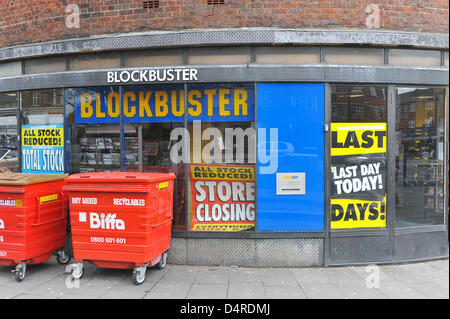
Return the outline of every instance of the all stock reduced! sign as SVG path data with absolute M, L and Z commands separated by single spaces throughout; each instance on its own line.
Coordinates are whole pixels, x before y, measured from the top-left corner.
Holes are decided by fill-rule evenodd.
M 206 165 L 208 164 L 191 164 L 189 168 L 189 210 L 191 213 L 189 217 L 190 230 L 197 231 L 240 231 L 247 230 L 255 226 L 255 171 L 254 166 Z
M 233 84 L 199 85 L 190 85 L 186 94 L 182 85 L 160 85 L 123 87 L 122 99 L 118 88 L 114 87 L 104 88 L 81 88 L 75 89 L 75 123 L 119 123 L 121 111 L 123 123 L 170 122 L 184 122 L 186 111 L 188 121 L 198 120 L 206 122 L 245 121 L 254 121 L 254 87 L 250 84 Z M 185 105 L 185 94 L 187 99 L 187 105 Z
M 332 178 L 331 203 L 331 229 L 386 227 L 386 146 L 387 142 L 386 123 L 331 123 L 331 170 Z
M 22 172 L 25 173 L 50 174 L 64 174 L 64 125 L 23 125 L 21 134 L 22 144 Z

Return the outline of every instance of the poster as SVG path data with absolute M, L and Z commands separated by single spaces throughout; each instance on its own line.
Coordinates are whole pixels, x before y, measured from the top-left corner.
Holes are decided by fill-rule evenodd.
M 247 230 L 255 226 L 255 218 L 256 214 L 255 203 L 255 171 L 254 166 L 207 165 L 203 164 L 191 164 L 189 168 L 189 195 L 191 200 L 189 201 L 190 221 L 190 230 L 197 231 L 240 231 Z
M 331 201 L 330 205 L 331 211 L 331 229 L 369 228 L 378 227 L 386 227 L 386 198 L 387 144 L 386 123 L 331 123 Z
M 23 125 L 21 134 L 22 142 L 22 173 L 48 174 L 64 174 L 64 125 Z

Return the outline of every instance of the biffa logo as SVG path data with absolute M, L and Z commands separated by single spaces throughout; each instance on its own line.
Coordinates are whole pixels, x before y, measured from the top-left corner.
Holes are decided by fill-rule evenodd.
M 120 219 L 116 219 L 116 214 L 112 214 L 110 213 L 105 216 L 105 214 L 90 213 L 90 228 L 95 229 L 112 229 L 123 230 L 125 229 L 125 225 L 124 221 Z
M 125 222 L 121 219 L 116 218 L 116 214 L 112 214 L 110 213 L 105 215 L 104 213 L 99 214 L 92 211 L 89 215 L 90 222 L 89 220 L 91 230 L 92 229 L 108 229 L 115 230 L 113 229 L 121 230 L 125 230 Z M 80 211 L 79 216 L 79 222 L 86 222 L 86 213 Z

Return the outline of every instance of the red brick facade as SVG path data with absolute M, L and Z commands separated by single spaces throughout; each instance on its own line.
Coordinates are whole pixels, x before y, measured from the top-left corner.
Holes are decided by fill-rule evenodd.
M 272 27 L 298 29 L 366 29 L 366 6 L 373 3 L 378 5 L 380 12 L 380 30 L 410 31 L 417 32 L 445 33 L 449 32 L 449 0 L 314 0 L 225 0 L 223 5 L 208 5 L 208 0 L 159 0 L 159 8 L 144 9 L 143 0 L 0 0 L 0 47 L 82 37 L 93 35 L 148 31 L 153 30 L 176 30 L 200 28 Z M 69 3 L 78 5 L 80 13 L 79 28 L 66 28 L 66 19 L 72 11 L 66 14 L 66 7 Z

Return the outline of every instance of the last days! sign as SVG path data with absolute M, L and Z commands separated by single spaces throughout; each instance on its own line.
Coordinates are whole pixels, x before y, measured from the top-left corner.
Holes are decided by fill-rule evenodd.
M 386 123 L 331 123 L 331 170 L 332 184 L 330 209 L 331 229 L 367 228 L 380 227 L 386 227 L 386 146 L 387 142 Z

